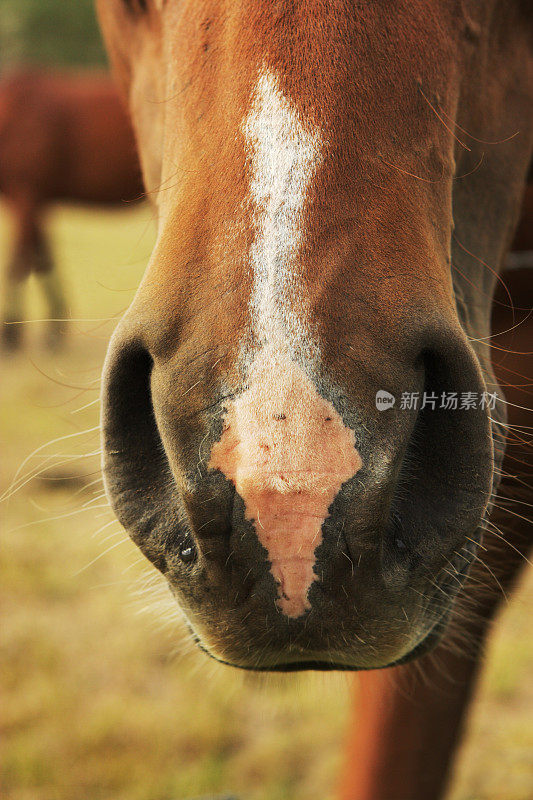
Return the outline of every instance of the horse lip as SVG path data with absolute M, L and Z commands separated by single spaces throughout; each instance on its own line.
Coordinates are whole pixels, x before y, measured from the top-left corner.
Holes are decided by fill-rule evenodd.
M 383 669 L 398 665 L 410 659 L 411 654 L 400 660 L 381 665 L 366 666 L 354 664 L 345 664 L 340 662 L 323 660 L 311 660 L 296 662 L 283 662 L 271 665 L 259 666 L 244 665 L 222 659 L 211 654 L 206 649 L 199 645 L 201 650 L 211 657 L 214 660 L 224 665 L 250 672 L 262 673 L 267 672 L 284 673 L 310 671 L 320 671 L 325 672 L 336 671 L 351 672 L 368 671 L 376 669 Z
M 413 644 L 409 651 L 388 662 L 381 664 L 363 664 L 311 656 L 297 661 L 279 661 L 262 665 L 250 665 L 236 662 L 216 655 L 207 648 L 189 623 L 188 628 L 193 640 L 200 650 L 216 662 L 241 670 L 258 673 L 269 672 L 283 673 L 309 671 L 319 671 L 328 672 L 332 671 L 355 672 L 390 668 L 408 663 L 413 660 L 417 659 L 433 649 L 440 641 L 448 625 L 455 605 L 456 595 L 447 605 L 442 608 L 440 613 L 420 639 Z M 306 653 L 305 647 L 298 648 L 294 646 L 290 649 L 294 655 L 299 649 L 303 657 Z
M 288 662 L 281 662 L 276 664 L 261 666 L 244 665 L 223 659 L 214 655 L 195 637 L 197 646 L 211 658 L 221 664 L 250 672 L 270 672 L 283 673 L 309 671 L 320 671 L 327 672 L 332 671 L 355 672 L 390 668 L 404 664 L 418 658 L 433 648 L 441 638 L 449 618 L 451 611 L 451 606 L 435 623 L 423 638 L 414 648 L 404 655 L 390 662 L 380 665 L 363 665 L 318 659 L 309 659 L 304 661 Z

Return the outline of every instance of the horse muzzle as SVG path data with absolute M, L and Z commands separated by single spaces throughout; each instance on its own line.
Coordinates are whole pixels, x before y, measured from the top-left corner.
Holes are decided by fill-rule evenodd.
M 164 360 L 153 355 L 140 334 L 125 321 L 114 336 L 105 368 L 103 402 L 104 472 L 109 499 L 121 523 L 151 562 L 165 575 L 198 644 L 214 658 L 246 669 L 267 670 L 326 669 L 368 669 L 399 663 L 429 648 L 440 636 L 475 554 L 492 487 L 493 457 L 489 402 L 477 359 L 459 328 L 447 325 L 425 337 L 424 345 L 382 374 L 382 385 L 366 376 L 345 378 L 312 370 L 290 350 L 259 348 L 251 357 L 244 380 L 220 378 L 207 354 L 188 367 L 179 351 Z

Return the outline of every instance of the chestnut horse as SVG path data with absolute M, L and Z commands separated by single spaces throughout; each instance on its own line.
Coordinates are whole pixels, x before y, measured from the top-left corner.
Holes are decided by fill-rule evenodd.
M 0 83 L 0 191 L 10 206 L 16 225 L 14 247 L 8 268 L 4 304 L 4 321 L 8 323 L 23 320 L 22 283 L 33 272 L 40 278 L 51 320 L 50 344 L 56 343 L 60 328 L 56 321 L 65 315 L 65 301 L 57 275 L 53 271 L 53 261 L 42 223 L 42 216 L 49 204 L 56 201 L 74 201 L 82 203 L 117 204 L 139 198 L 143 190 L 131 124 L 112 80 L 104 74 L 49 74 L 26 70 L 6 75 Z M 20 325 L 3 325 L 3 338 L 6 345 L 13 347 L 19 343 Z
M 441 797 L 479 665 L 486 631 L 502 596 L 518 574 L 529 541 L 522 504 L 504 510 L 526 481 L 513 477 L 533 468 L 522 430 L 510 426 L 505 462 L 506 408 L 514 425 L 526 423 L 527 359 L 531 287 L 515 272 L 508 290 L 497 295 L 492 329 L 491 302 L 517 221 L 532 153 L 533 121 L 533 9 L 523 0 L 416 0 L 329 0 L 98 0 L 99 15 L 114 69 L 131 109 L 146 185 L 158 208 L 158 238 L 145 278 L 111 342 L 104 372 L 103 419 L 104 471 L 108 495 L 118 518 L 147 557 L 164 574 L 198 645 L 214 659 L 248 670 L 361 670 L 360 699 L 341 790 L 342 800 L 436 800 Z M 512 310 L 513 283 L 517 283 L 518 309 Z

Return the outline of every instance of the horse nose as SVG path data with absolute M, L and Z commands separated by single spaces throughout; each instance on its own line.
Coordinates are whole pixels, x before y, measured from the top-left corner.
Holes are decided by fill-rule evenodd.
M 477 362 L 461 332 L 452 331 L 419 347 L 416 354 L 377 380 L 354 371 L 339 390 L 339 378 L 314 374 L 288 351 L 272 352 L 266 344 L 255 354 L 242 383 L 231 392 L 223 391 L 210 365 L 192 382 L 180 356 L 157 361 L 124 322 L 112 342 L 105 369 L 103 403 L 104 469 L 108 493 L 116 515 L 148 558 L 165 574 L 196 629 L 212 639 L 219 620 L 223 620 L 217 651 L 233 654 L 236 664 L 248 659 L 241 635 L 265 637 L 264 624 L 278 644 L 302 624 L 318 652 L 328 638 L 337 642 L 344 626 L 362 639 L 364 626 L 374 627 L 379 646 L 374 661 L 384 664 L 385 652 L 396 652 L 409 638 L 401 627 L 408 615 L 416 616 L 416 601 L 428 582 L 476 532 L 490 493 L 492 466 L 490 422 L 486 407 L 442 404 L 442 396 L 481 395 L 485 387 Z M 403 393 L 420 396 L 414 407 L 401 402 Z M 382 391 L 395 398 L 383 408 L 377 397 Z M 370 650 L 360 658 L 372 662 Z M 199 389 L 180 391 L 184 384 Z

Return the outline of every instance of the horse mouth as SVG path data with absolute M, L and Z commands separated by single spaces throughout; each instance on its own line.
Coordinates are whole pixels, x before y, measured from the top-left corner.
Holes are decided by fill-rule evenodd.
M 335 671 L 346 672 L 356 672 L 390 668 L 404 664 L 416 659 L 433 649 L 439 642 L 444 632 L 449 615 L 449 611 L 439 620 L 435 624 L 419 643 L 409 652 L 402 657 L 380 665 L 370 666 L 326 659 L 311 659 L 293 662 L 289 661 L 263 665 L 246 665 L 227 660 L 216 656 L 201 644 L 200 640 L 195 636 L 195 641 L 201 651 L 218 663 L 248 672 L 261 673 L 289 673 L 309 671 L 331 672 Z
M 271 672 L 276 673 L 286 673 L 310 671 L 333 672 L 354 672 L 390 668 L 409 663 L 432 651 L 439 643 L 445 634 L 462 595 L 465 591 L 470 569 L 475 559 L 476 548 L 475 537 L 447 561 L 447 566 L 432 586 L 432 591 L 427 594 L 426 601 L 427 607 L 439 603 L 438 609 L 427 622 L 425 629 L 412 641 L 407 651 L 389 659 L 384 659 L 382 663 L 363 663 L 347 653 L 346 656 L 335 654 L 330 657 L 301 648 L 299 658 L 294 647 L 290 657 L 281 653 L 264 664 L 246 664 L 214 654 L 204 644 L 192 627 L 188 626 L 193 639 L 200 650 L 218 663 L 255 673 Z
M 344 672 L 356 672 L 390 668 L 406 664 L 421 657 L 435 648 L 439 643 L 444 635 L 455 607 L 457 596 L 464 587 L 464 582 L 455 594 L 451 594 L 448 602 L 417 641 L 413 643 L 408 651 L 403 654 L 382 663 L 370 664 L 358 663 L 356 659 L 328 658 L 321 655 L 306 653 L 302 648 L 301 659 L 293 655 L 292 660 L 282 655 L 263 664 L 247 664 L 225 658 L 214 653 L 205 645 L 189 623 L 189 631 L 199 650 L 218 663 L 248 672 L 259 673 L 289 673 L 309 671 L 331 672 L 335 671 Z M 471 561 L 462 570 L 462 580 L 466 579 Z M 450 590 L 448 581 L 439 586 L 441 591 Z

